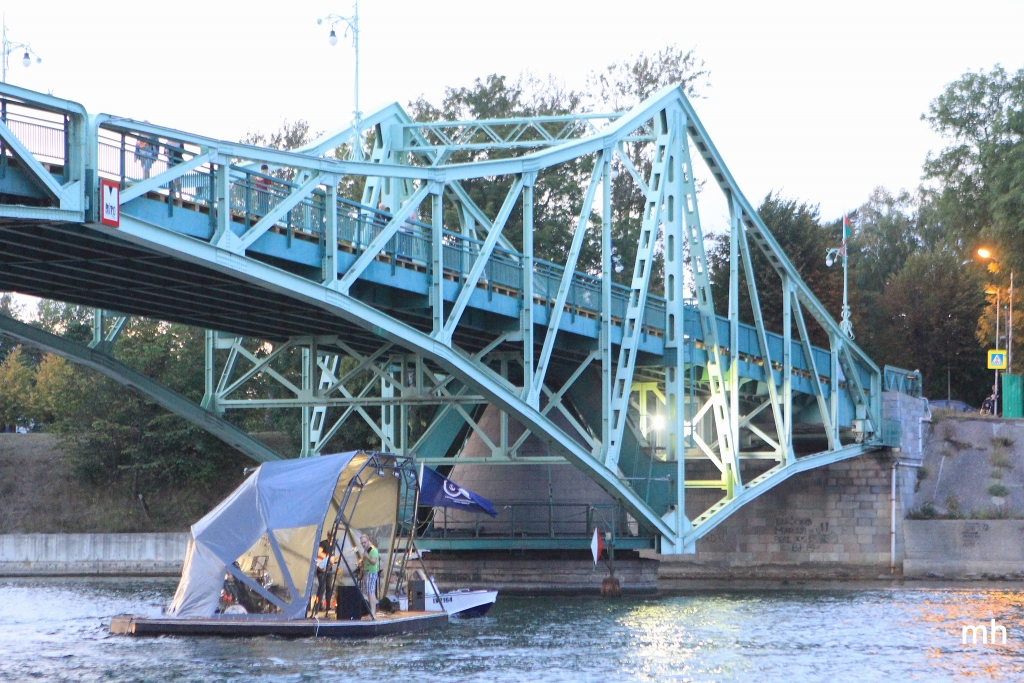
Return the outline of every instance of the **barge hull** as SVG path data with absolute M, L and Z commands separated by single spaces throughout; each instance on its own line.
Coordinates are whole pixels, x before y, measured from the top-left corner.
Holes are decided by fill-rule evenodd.
M 146 618 L 122 615 L 111 618 L 110 633 L 139 636 L 178 635 L 194 635 L 232 637 L 251 637 L 272 635 L 289 638 L 323 637 L 340 638 L 354 638 L 416 632 L 439 629 L 448 625 L 447 613 L 420 612 L 391 617 L 381 617 L 374 621 L 360 621 L 303 619 L 297 620 L 271 619 L 182 619 Z

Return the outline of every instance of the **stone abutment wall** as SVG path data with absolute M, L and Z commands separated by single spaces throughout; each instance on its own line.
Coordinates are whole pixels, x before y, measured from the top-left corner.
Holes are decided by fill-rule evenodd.
M 882 450 L 796 475 L 745 506 L 696 544 L 696 553 L 691 555 L 657 556 L 662 562 L 659 575 L 662 587 L 672 587 L 673 582 L 701 579 L 876 579 L 890 576 L 890 550 L 891 528 L 890 499 L 893 452 Z M 897 524 L 897 569 L 902 559 L 902 524 Z M 903 520 L 903 496 L 897 495 L 897 520 Z M 901 482 L 900 493 L 905 493 L 906 482 Z

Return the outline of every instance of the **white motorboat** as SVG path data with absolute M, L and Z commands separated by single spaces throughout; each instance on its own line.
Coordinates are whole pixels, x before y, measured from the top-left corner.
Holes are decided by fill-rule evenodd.
M 433 580 L 424 581 L 425 603 L 426 611 L 445 611 L 451 616 L 455 615 L 464 618 L 484 616 L 496 602 L 498 591 L 482 589 L 462 589 L 440 593 L 436 593 Z

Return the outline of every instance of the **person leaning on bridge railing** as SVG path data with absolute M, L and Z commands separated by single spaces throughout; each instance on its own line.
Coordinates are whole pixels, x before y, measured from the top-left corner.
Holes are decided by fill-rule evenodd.
M 391 215 L 390 208 L 386 206 L 384 202 L 380 202 L 378 206 L 378 213 L 374 214 L 373 221 L 376 224 L 381 227 L 385 226 L 389 222 Z
M 158 146 L 153 142 L 148 141 L 143 138 L 138 138 L 136 142 L 135 158 L 141 165 L 143 172 L 143 179 L 150 178 L 152 167 L 158 156 Z
M 268 164 L 262 164 L 260 170 L 261 175 L 257 176 L 254 184 L 256 192 L 255 213 L 261 216 L 266 214 L 269 209 L 269 200 L 271 188 L 271 179 L 268 177 L 270 173 Z
M 166 156 L 168 169 L 184 162 L 184 155 L 186 151 L 180 143 L 168 139 L 164 144 L 163 150 Z M 181 178 L 173 179 L 169 184 L 169 200 L 172 201 L 176 196 L 179 201 L 182 199 L 182 182 Z

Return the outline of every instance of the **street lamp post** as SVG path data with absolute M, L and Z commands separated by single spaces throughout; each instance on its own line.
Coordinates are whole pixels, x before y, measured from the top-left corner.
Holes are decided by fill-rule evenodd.
M 1014 272 L 1011 268 L 1010 274 L 1009 301 L 1007 315 L 1007 343 L 1006 347 L 1007 353 L 1007 372 L 1013 374 L 1013 307 L 1014 285 Z M 998 350 L 999 338 L 1000 290 L 996 285 L 996 326 L 995 333 L 996 349 Z M 997 266 L 999 262 L 994 256 L 990 249 L 983 247 L 977 250 L 978 256 L 986 260 L 990 260 Z M 998 385 L 999 371 L 995 369 L 995 396 L 998 402 Z
M 1010 274 L 1010 310 L 1007 316 L 1007 322 L 1010 327 L 1007 333 L 1007 368 L 1012 376 L 1014 369 L 1014 272 L 1011 267 Z
M 996 288 L 996 306 L 995 329 L 995 351 L 999 350 L 1000 307 L 1000 292 L 998 286 Z M 994 400 L 993 415 L 998 416 L 999 412 L 998 407 L 999 393 L 999 369 L 994 369 L 994 387 L 993 396 Z
M 850 308 L 848 302 L 848 240 L 850 235 L 851 225 L 848 215 L 843 216 L 843 239 L 841 247 L 827 249 L 825 262 L 827 267 L 832 267 L 837 257 L 842 257 L 843 273 L 843 302 L 840 326 L 841 331 L 851 340 L 855 339 L 850 318 Z
M 2 42 L 0 60 L 2 63 L 2 76 L 0 76 L 0 82 L 6 83 L 7 74 L 9 66 L 9 57 L 12 52 L 19 50 L 24 50 L 22 61 L 24 67 L 29 67 L 32 63 L 32 57 L 35 57 L 35 62 L 39 64 L 42 60 L 27 43 L 16 43 L 8 39 L 8 32 L 4 16 L 2 31 Z
M 346 25 L 343 35 L 347 35 L 349 28 L 352 32 L 355 57 L 354 96 L 353 145 L 353 159 L 362 161 L 362 148 L 360 140 L 361 130 L 361 112 L 359 106 L 359 55 L 358 0 L 355 1 L 354 8 L 354 14 L 350 17 L 346 17 L 335 14 L 331 14 L 317 20 L 317 24 L 321 25 L 326 21 L 332 27 L 328 39 L 331 46 L 336 45 L 338 40 L 335 29 L 336 25 L 343 23 Z

